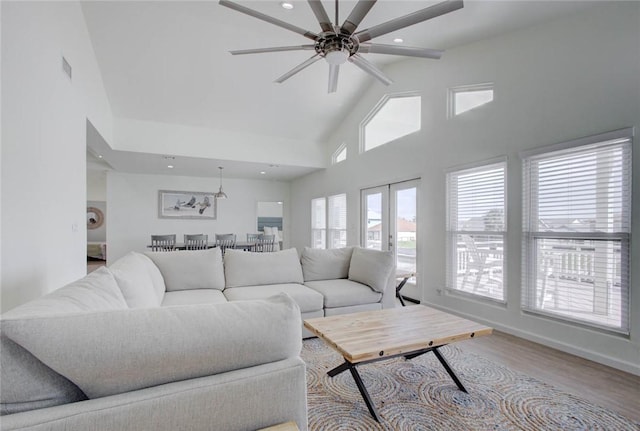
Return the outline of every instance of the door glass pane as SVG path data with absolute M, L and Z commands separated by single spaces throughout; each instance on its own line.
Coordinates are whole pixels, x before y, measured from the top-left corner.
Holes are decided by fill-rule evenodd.
M 396 264 L 398 273 L 416 272 L 416 253 L 417 235 L 416 222 L 417 218 L 416 205 L 416 187 L 398 190 L 395 197 L 396 203 L 396 208 L 394 234 L 396 249 Z
M 366 212 L 367 216 L 366 225 L 367 226 L 366 230 L 365 247 L 371 249 L 382 250 L 382 193 L 373 193 L 366 196 Z

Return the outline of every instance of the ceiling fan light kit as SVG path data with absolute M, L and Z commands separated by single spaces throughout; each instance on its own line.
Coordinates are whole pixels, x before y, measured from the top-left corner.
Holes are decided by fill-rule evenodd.
M 340 66 L 348 61 L 386 85 L 393 83 L 380 69 L 359 54 L 364 53 L 373 53 L 435 59 L 439 59 L 444 51 L 432 49 L 368 43 L 372 39 L 415 24 L 461 9 L 464 5 L 462 0 L 448 0 L 361 31 L 356 31 L 363 19 L 375 4 L 377 0 L 359 0 L 343 24 L 339 26 L 338 7 L 338 0 L 335 0 L 335 23 L 332 23 L 320 0 L 307 0 L 318 22 L 322 31 L 318 34 L 254 10 L 229 0 L 220 0 L 218 4 L 294 32 L 314 41 L 314 44 L 294 46 L 249 49 L 229 51 L 234 55 L 303 50 L 316 50 L 314 55 L 274 81 L 278 83 L 283 82 L 317 61 L 324 58 L 330 66 L 328 92 L 332 93 L 336 91 Z

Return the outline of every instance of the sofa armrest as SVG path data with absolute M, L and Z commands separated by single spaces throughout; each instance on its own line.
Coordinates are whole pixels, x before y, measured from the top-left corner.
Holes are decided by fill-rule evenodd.
M 395 297 L 396 299 L 396 272 L 395 267 L 389 276 L 387 282 L 387 286 L 384 291 L 381 301 L 382 307 L 384 309 L 390 308 L 394 308 L 396 304 Z
M 96 431 L 135 431 L 145 429 L 157 431 L 171 431 L 179 429 L 194 431 L 218 429 L 228 431 L 235 431 L 261 428 L 277 423 L 294 420 L 302 431 L 307 431 L 307 417 L 305 363 L 298 357 L 211 376 L 171 383 L 117 395 L 5 416 L 0 421 L 1 431 L 29 430 L 34 431 L 91 430 Z

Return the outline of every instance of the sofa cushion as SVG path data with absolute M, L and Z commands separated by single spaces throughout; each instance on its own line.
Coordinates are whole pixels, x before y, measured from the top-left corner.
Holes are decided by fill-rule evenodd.
M 353 248 L 349 247 L 336 249 L 313 249 L 305 246 L 301 256 L 301 263 L 304 277 L 304 281 L 326 280 L 339 279 L 347 279 Z
M 301 350 L 301 326 L 300 309 L 289 296 L 282 294 L 265 300 L 178 307 L 165 307 L 92 313 L 81 313 L 39 318 L 7 319 L 3 321 L 3 334 L 26 349 L 46 365 L 75 383 L 91 399 L 167 383 L 210 375 L 298 356 Z
M 369 286 L 353 281 L 345 279 L 337 279 L 333 280 L 327 280 L 304 282 L 306 286 L 322 294 L 324 298 L 324 307 L 329 308 L 350 306 L 377 303 L 381 300 L 382 294 L 374 290 Z
M 166 291 L 166 287 L 165 283 L 164 278 L 156 264 L 148 257 L 143 254 L 135 253 L 140 257 L 148 271 L 151 279 L 154 290 L 160 301 L 162 301 L 164 297 Z
M 127 303 L 130 308 L 147 308 L 160 306 L 161 301 L 161 297 L 159 297 L 149 267 L 146 256 L 135 252 L 130 252 L 109 266 Z
M 75 312 L 126 309 L 127 303 L 111 271 L 105 267 L 101 267 L 82 278 L 41 297 L 21 305 L 3 314 L 3 317 L 23 317 L 70 313 Z
M 70 403 L 87 399 L 85 395 L 77 386 L 48 367 L 30 353 L 1 333 L 0 338 L 0 353 L 1 357 L 0 378 L 0 415 L 11 414 Z
M 393 252 L 389 251 L 382 251 L 366 249 L 359 247 L 355 247 L 352 254 L 348 276 L 349 280 L 355 281 L 367 285 L 377 292 L 384 293 L 390 277 L 395 268 Z
M 192 305 L 197 304 L 216 304 L 229 302 L 221 291 L 216 289 L 196 289 L 192 290 L 186 290 L 167 292 L 166 293 L 163 299 L 162 306 Z
M 87 398 L 80 389 L 71 382 L 48 367 L 26 350 L 9 339 L 4 334 L 4 319 L 1 323 L 3 330 L 0 340 L 0 414 L 9 414 L 75 402 Z M 40 298 L 30 301 L 3 314 L 3 319 L 12 318 L 25 318 L 56 315 L 87 311 L 93 311 L 127 309 L 127 303 L 110 270 L 104 266 L 82 278 Z
M 277 252 L 267 252 L 263 253 L 249 252 L 231 249 L 226 250 L 224 258 L 224 268 L 227 288 L 262 285 L 293 283 L 303 283 L 302 270 L 296 248 L 291 248 Z
M 167 292 L 182 290 L 205 289 L 214 289 L 223 290 L 225 287 L 225 282 L 221 251 L 218 247 L 205 250 L 193 250 L 166 252 L 148 252 L 144 253 L 156 264 L 164 278 Z
M 279 284 L 269 285 L 247 286 L 230 289 L 227 289 L 223 292 L 229 301 L 238 301 L 259 299 L 263 299 L 282 292 L 290 296 L 298 305 L 302 312 L 318 311 L 323 309 L 323 298 L 321 294 L 311 289 L 300 284 Z

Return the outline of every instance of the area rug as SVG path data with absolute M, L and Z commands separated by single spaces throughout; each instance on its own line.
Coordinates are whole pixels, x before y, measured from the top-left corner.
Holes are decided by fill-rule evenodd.
M 460 391 L 433 354 L 428 353 L 409 361 L 401 358 L 364 365 L 358 369 L 382 420 L 378 424 L 371 416 L 349 372 L 344 372 L 332 378 L 327 376 L 327 371 L 342 363 L 342 357 L 318 339 L 304 340 L 302 356 L 307 365 L 309 431 L 440 430 L 464 431 L 469 430 L 522 431 L 567 430 L 640 431 L 640 423 L 628 419 L 614 412 L 557 389 L 550 385 L 492 362 L 480 356 L 462 351 L 457 346 L 446 346 L 440 350 L 461 379 L 469 394 Z

